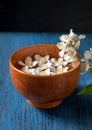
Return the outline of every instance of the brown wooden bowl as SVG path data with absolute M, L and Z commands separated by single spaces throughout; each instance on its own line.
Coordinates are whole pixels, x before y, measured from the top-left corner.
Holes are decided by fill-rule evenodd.
M 18 65 L 18 61 L 23 60 L 28 56 L 34 57 L 33 56 L 36 54 L 38 54 L 42 56 L 49 54 L 51 58 L 54 57 L 54 58 L 58 58 L 58 54 L 59 50 L 56 46 L 57 45 L 49 44 L 41 44 L 39 45 L 29 46 L 16 51 L 10 58 L 10 73 L 12 81 L 13 84 L 15 88 L 20 94 L 26 98 L 30 105 L 40 108 L 50 108 L 58 106 L 63 100 L 65 98 L 71 94 L 73 92 L 77 85 L 80 73 L 80 58 L 78 55 L 78 60 L 75 64 L 75 67 L 67 72 L 62 74 L 53 75 L 49 76 L 43 76 L 33 75 L 25 73 L 20 70 L 20 65 Z

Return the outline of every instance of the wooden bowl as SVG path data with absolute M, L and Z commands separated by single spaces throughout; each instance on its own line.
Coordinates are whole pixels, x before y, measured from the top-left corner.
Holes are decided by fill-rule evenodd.
M 25 97 L 30 105 L 40 108 L 50 108 L 58 106 L 63 100 L 73 92 L 77 85 L 80 73 L 80 58 L 78 55 L 78 60 L 75 64 L 75 67 L 67 72 L 62 74 L 53 75 L 49 76 L 43 76 L 33 75 L 25 73 L 20 70 L 20 65 L 18 65 L 18 61 L 23 60 L 28 56 L 34 57 L 33 56 L 36 54 L 38 54 L 42 56 L 49 54 L 51 58 L 54 57 L 54 58 L 58 58 L 58 54 L 59 50 L 56 46 L 57 45 L 49 44 L 41 44 L 39 45 L 29 46 L 16 51 L 10 58 L 10 73 L 12 81 L 13 84 L 15 88 L 21 95 Z

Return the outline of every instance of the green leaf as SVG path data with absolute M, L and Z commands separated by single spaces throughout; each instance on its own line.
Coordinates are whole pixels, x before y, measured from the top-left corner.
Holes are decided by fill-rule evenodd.
M 90 84 L 88 85 L 78 92 L 77 95 L 81 95 L 88 94 L 92 94 L 92 84 Z
M 91 76 L 92 74 L 92 68 L 89 69 Z

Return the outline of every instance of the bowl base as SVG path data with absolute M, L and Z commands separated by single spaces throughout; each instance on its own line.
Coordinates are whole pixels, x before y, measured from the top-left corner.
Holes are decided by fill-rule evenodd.
M 63 100 L 61 100 L 49 103 L 37 103 L 30 101 L 32 100 L 27 100 L 28 103 L 32 106 L 39 108 L 53 108 L 61 104 Z

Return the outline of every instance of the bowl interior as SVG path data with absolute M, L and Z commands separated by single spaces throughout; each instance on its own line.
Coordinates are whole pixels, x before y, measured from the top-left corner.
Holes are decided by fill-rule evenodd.
M 20 49 L 13 53 L 13 54 L 10 59 L 10 63 L 11 65 L 19 70 L 21 70 L 21 68 L 22 66 L 18 64 L 18 61 L 24 61 L 27 56 L 30 56 L 34 61 L 34 55 L 37 54 L 41 56 L 45 56 L 48 55 L 51 57 L 49 58 L 54 58 L 58 59 L 58 54 L 60 50 L 56 45 L 50 44 L 40 44 L 38 45 L 28 46 Z M 71 69 L 67 72 L 67 73 L 77 68 L 80 64 L 80 58 L 78 54 L 77 56 L 78 60 L 71 63 L 69 68 Z
M 38 54 L 42 56 L 49 55 L 50 55 L 50 58 L 58 58 L 58 54 L 59 50 L 56 46 L 57 45 L 54 45 L 50 44 L 52 45 L 48 44 L 41 44 L 43 45 L 39 44 L 41 45 L 35 45 L 26 47 L 16 51 L 11 57 L 11 61 L 12 65 L 18 69 L 22 68 L 20 67 L 22 66 L 18 65 L 18 61 L 24 61 L 24 59 L 28 56 L 29 56 L 34 60 L 33 58 L 35 54 Z

